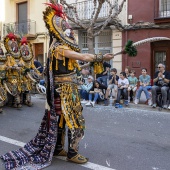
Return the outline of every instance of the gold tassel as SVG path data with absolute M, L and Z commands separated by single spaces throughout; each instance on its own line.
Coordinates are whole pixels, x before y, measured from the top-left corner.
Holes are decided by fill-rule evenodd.
M 63 125 L 64 117 L 62 113 L 60 117 L 59 127 L 62 128 L 63 128 Z

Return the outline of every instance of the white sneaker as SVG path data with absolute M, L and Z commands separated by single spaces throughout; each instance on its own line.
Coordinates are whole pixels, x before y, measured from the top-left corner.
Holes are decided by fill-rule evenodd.
M 151 106 L 152 104 L 152 100 L 150 98 L 148 101 L 148 105 Z
M 170 104 L 168 108 L 169 110 L 170 108 Z
M 92 103 L 91 101 L 91 105 L 93 108 L 95 104 L 94 100 Z
M 85 104 L 87 106 L 91 106 L 91 101 L 89 101 L 89 102 Z
M 139 103 L 139 99 L 136 98 L 134 103 L 137 104 Z
M 88 102 L 84 99 L 80 102 L 83 104 L 84 104 Z

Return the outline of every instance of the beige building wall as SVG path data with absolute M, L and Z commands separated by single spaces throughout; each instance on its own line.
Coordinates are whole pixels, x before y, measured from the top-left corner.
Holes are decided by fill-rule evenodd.
M 48 47 L 49 42 L 48 44 L 49 39 L 47 33 L 48 35 L 48 30 L 46 29 L 45 24 L 43 20 L 43 11 L 45 10 L 46 6 L 46 5 L 42 3 L 47 2 L 49 0 L 5 0 L 5 19 L 4 24 L 17 22 L 17 4 L 20 3 L 25 2 L 27 1 L 28 5 L 28 9 L 27 18 L 29 20 L 35 21 L 36 23 L 35 25 L 36 29 L 36 33 L 35 37 L 37 37 L 33 40 L 30 40 L 30 41 L 33 45 L 33 51 L 35 55 L 35 44 L 40 43 L 42 44 L 43 48 L 43 58 L 39 58 L 40 62 L 44 64 L 45 64 L 47 55 Z M 10 13 L 9 11 L 10 8 Z
M 123 47 L 122 44 L 122 32 L 118 30 L 113 26 L 111 26 L 112 30 L 112 51 L 114 54 L 121 51 Z M 122 69 L 122 55 L 118 55 L 116 56 L 115 56 L 113 60 L 113 64 L 112 64 L 114 68 L 117 68 L 118 74 L 122 71 L 125 71 L 123 70 Z M 121 21 L 122 25 L 127 25 L 127 5 L 128 1 L 126 1 L 123 8 L 122 12 L 120 13 L 118 17 Z M 122 1 L 119 0 L 119 5 Z

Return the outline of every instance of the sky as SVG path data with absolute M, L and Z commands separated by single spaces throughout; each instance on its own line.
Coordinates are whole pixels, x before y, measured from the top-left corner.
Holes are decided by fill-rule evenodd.
M 0 15 L 0 22 L 3 22 L 5 19 L 5 8 L 4 1 L 6 0 L 0 0 L 0 12 L 1 10 Z

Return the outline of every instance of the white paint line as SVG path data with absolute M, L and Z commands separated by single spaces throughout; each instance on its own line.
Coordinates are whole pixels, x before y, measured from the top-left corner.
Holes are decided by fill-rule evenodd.
M 0 136 L 0 140 L 4 142 L 8 143 L 22 147 L 26 144 L 25 143 L 14 140 L 3 136 Z
M 110 168 L 100 165 L 89 162 L 85 164 L 79 164 L 79 165 L 84 167 L 87 168 L 94 170 L 117 170 L 115 169 Z M 2 136 L 0 136 L 0 141 L 1 141 L 12 144 L 18 146 L 22 147 L 26 144 L 25 143 L 12 139 Z M 54 158 L 56 158 L 62 160 L 67 161 L 65 157 L 58 157 L 60 156 Z

